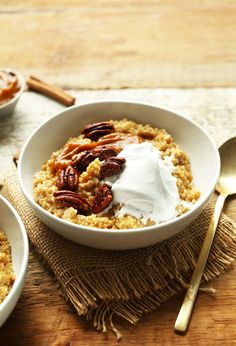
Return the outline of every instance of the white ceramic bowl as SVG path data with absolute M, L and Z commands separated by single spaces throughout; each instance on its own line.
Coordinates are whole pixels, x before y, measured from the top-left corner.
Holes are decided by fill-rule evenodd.
M 220 159 L 216 145 L 205 131 L 198 125 L 185 117 L 167 110 L 144 104 L 128 102 L 112 102 L 100 102 L 71 107 L 61 112 L 46 122 L 35 131 L 26 142 L 20 156 L 18 169 L 20 184 L 23 192 L 28 201 L 39 217 L 54 230 L 63 236 L 74 241 L 88 246 L 105 249 L 127 249 L 143 247 L 159 242 L 174 235 L 191 223 L 200 213 L 213 193 L 220 172 Z M 173 137 L 183 150 L 190 154 L 192 170 L 196 186 L 201 190 L 201 197 L 190 211 L 183 215 L 168 222 L 144 228 L 123 230 L 104 230 L 76 225 L 52 215 L 37 204 L 33 199 L 33 174 L 39 170 L 44 162 L 49 159 L 52 153 L 62 147 L 69 137 L 78 135 L 85 124 L 112 119 L 121 119 L 125 117 L 143 123 L 149 123 L 158 127 L 165 128 Z
M 12 72 L 16 75 L 19 81 L 20 90 L 19 88 L 19 90 L 11 100 L 1 105 L 0 106 L 0 118 L 6 117 L 6 116 L 11 114 L 13 112 L 16 105 L 20 97 L 24 90 L 25 86 L 25 82 L 23 77 L 17 72 L 11 69 L 10 69 L 4 68 L 6 69 L 0 69 L 1 71 Z
M 4 197 L 0 196 L 0 229 L 3 230 L 6 234 L 11 246 L 12 257 L 14 273 L 15 273 L 16 279 L 11 290 L 8 295 L 5 299 L 0 305 L 0 327 L 4 323 L 11 313 L 15 306 L 19 298 L 23 288 L 26 273 L 27 269 L 28 259 L 28 241 L 25 228 L 19 216 L 16 211 L 8 201 Z

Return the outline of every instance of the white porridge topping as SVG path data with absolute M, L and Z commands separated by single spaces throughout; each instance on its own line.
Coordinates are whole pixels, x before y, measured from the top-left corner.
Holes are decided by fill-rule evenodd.
M 138 218 L 142 218 L 145 223 L 148 218 L 153 220 L 157 223 L 170 220 L 177 216 L 176 206 L 181 203 L 176 183 L 176 179 L 172 174 L 174 167 L 170 158 L 162 159 L 160 151 L 155 148 L 151 143 L 145 142 L 140 144 L 129 144 L 119 153 L 118 157 L 124 157 L 126 161 L 125 167 L 119 175 L 113 176 L 106 179 L 106 183 L 112 186 L 113 198 L 113 203 L 123 204 L 117 216 L 127 214 L 132 215 Z

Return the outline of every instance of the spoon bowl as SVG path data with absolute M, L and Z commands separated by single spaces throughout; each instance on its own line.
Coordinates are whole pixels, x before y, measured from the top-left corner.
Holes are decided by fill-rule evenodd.
M 235 194 L 236 192 L 236 137 L 230 139 L 222 145 L 219 149 L 220 156 L 221 160 L 221 170 L 220 177 L 217 184 L 216 189 L 218 192 L 227 195 Z

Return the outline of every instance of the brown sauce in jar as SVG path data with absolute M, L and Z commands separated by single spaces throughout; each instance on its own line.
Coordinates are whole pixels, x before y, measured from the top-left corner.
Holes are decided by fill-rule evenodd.
M 20 89 L 19 82 L 18 78 L 17 77 L 13 72 L 1 71 L 0 72 L 0 106 L 10 101 Z

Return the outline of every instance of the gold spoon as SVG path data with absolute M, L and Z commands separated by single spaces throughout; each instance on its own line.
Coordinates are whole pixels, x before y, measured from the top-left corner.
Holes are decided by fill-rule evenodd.
M 207 260 L 210 251 L 220 216 L 226 197 L 236 193 L 236 137 L 224 143 L 219 149 L 221 161 L 221 170 L 220 177 L 217 184 L 216 189 L 219 194 L 215 207 L 206 235 L 198 260 L 182 305 L 177 318 L 174 329 L 178 332 L 184 333 L 187 329 L 191 315 L 196 297 Z

